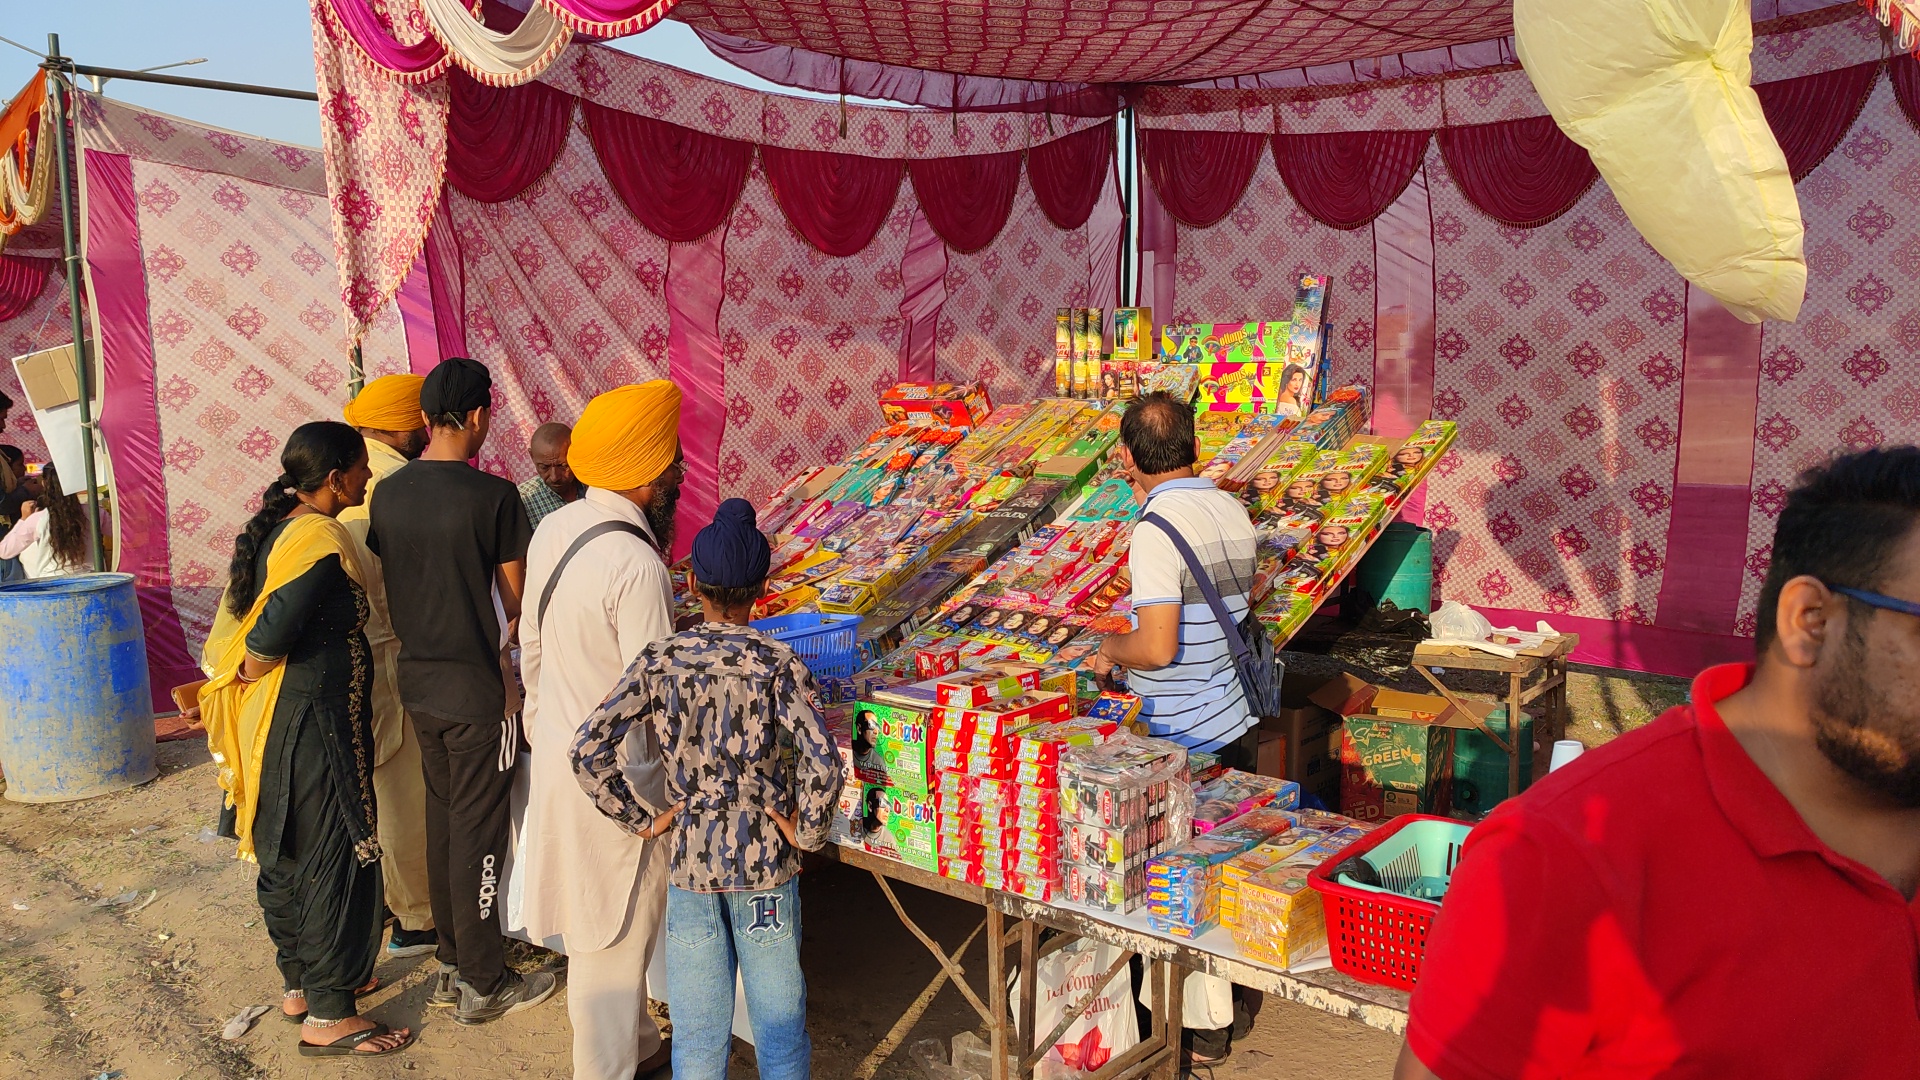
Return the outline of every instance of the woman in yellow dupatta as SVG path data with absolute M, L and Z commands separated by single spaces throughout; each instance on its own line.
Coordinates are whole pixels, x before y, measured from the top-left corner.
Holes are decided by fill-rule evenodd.
M 379 946 L 383 892 L 372 773 L 371 654 L 362 631 L 368 608 L 358 549 L 335 515 L 363 501 L 370 471 L 364 440 L 345 424 L 321 421 L 296 428 L 281 453 L 282 474 L 265 490 L 260 509 L 236 539 L 230 578 L 204 657 L 211 678 L 201 692 L 201 711 L 224 793 L 223 833 L 238 840 L 238 856 L 259 863 L 257 894 L 286 989 L 282 1014 L 303 1024 L 299 1050 L 305 1056 L 375 1056 L 407 1047 L 413 1035 L 357 1015 L 356 990 L 368 989 Z

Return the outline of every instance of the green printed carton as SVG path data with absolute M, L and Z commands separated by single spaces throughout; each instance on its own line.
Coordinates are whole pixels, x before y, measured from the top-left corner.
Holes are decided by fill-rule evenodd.
M 853 718 L 854 732 L 855 771 L 862 782 L 918 795 L 933 791 L 935 779 L 931 763 L 932 736 L 929 714 L 925 711 L 904 706 L 862 701 L 856 705 Z
M 938 848 L 938 814 L 934 795 L 868 783 L 861 785 L 860 824 L 865 849 L 870 853 L 895 860 L 934 873 L 939 873 Z

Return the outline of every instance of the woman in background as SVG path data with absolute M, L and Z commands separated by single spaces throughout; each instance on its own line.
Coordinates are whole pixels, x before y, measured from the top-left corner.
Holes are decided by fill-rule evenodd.
M 31 580 L 82 574 L 91 571 L 85 511 L 79 495 L 64 494 L 55 468 L 49 463 L 41 473 L 42 494 L 40 499 L 21 503 L 21 518 L 0 541 L 0 560 L 18 558 L 26 577 Z
M 262 494 L 261 507 L 236 538 L 229 583 L 204 653 L 211 678 L 200 696 L 202 715 L 226 800 L 223 833 L 239 840 L 238 856 L 258 861 L 257 895 L 284 980 L 283 1015 L 303 1023 L 298 1051 L 305 1056 L 373 1056 L 401 1050 L 413 1035 L 358 1015 L 355 997 L 373 988 L 372 974 L 380 943 L 383 890 L 372 774 L 371 653 L 362 631 L 369 609 L 356 545 L 336 515 L 362 502 L 371 473 L 366 445 L 354 428 L 330 421 L 295 428 L 281 454 L 282 473 Z

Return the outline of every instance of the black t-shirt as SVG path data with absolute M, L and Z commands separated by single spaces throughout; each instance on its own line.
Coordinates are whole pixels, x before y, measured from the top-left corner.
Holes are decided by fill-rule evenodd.
M 401 644 L 398 673 L 402 702 L 408 709 L 459 722 L 498 722 L 504 720 L 505 695 L 499 657 L 501 630 L 492 595 L 498 566 L 525 558 L 532 531 L 515 484 L 480 471 L 463 462 L 415 460 L 379 482 L 371 499 L 368 547 L 380 557 L 392 623 Z

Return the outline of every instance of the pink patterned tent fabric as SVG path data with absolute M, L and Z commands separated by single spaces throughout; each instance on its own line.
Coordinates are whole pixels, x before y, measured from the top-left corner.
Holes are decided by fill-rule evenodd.
M 1284 310 L 1292 272 L 1329 273 L 1332 378 L 1375 387 L 1377 430 L 1391 436 L 1430 413 L 1462 423 L 1460 442 L 1428 486 L 1423 523 L 1434 530 L 1439 594 L 1486 610 L 1498 625 L 1548 622 L 1583 634 L 1582 660 L 1679 674 L 1750 653 L 1755 603 L 1775 519 L 1793 475 L 1835 450 L 1920 438 L 1920 383 L 1900 363 L 1920 354 L 1920 306 L 1910 300 L 1920 269 L 1920 140 L 1880 72 L 1858 116 L 1830 154 L 1798 183 L 1811 280 L 1801 320 L 1744 329 L 1687 284 L 1640 239 L 1603 183 L 1595 183 L 1566 213 L 1535 229 L 1512 228 L 1485 215 L 1461 191 L 1436 144 L 1399 200 L 1369 226 L 1346 233 L 1323 226 L 1299 207 L 1265 157 L 1237 205 L 1213 228 L 1189 229 L 1145 206 L 1144 297 L 1163 320 L 1261 319 Z M 1514 120 L 1545 114 L 1520 71 L 1288 99 L 1265 91 L 1154 91 L 1141 108 L 1147 126 L 1236 131 L 1417 130 Z M 1753 81 L 1762 84 L 1879 62 L 1883 48 L 1873 19 L 1853 12 L 1757 37 Z
M 348 347 L 340 315 L 320 152 L 227 132 L 85 94 L 79 134 L 88 277 L 98 305 L 92 322 L 107 389 L 100 419 L 114 466 L 119 569 L 135 575 L 146 617 L 157 708 L 173 686 L 189 679 L 220 595 L 234 536 L 279 468 L 277 452 L 291 428 L 312 420 L 337 419 L 348 395 Z M 368 377 L 410 369 L 406 340 L 397 310 L 390 305 L 375 318 L 362 347 Z

